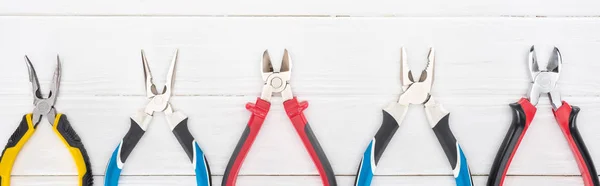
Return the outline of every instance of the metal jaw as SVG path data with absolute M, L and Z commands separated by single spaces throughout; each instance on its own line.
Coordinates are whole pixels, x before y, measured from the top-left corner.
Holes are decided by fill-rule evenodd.
M 155 84 L 153 82 L 153 78 L 144 52 L 142 49 L 141 53 L 144 70 L 145 83 L 146 93 L 147 97 L 151 99 L 145 108 L 144 112 L 148 115 L 152 116 L 154 112 L 164 112 L 169 115 L 173 113 L 173 110 L 169 102 L 172 95 L 172 91 L 175 77 L 175 70 L 178 54 L 178 50 L 175 51 L 167 76 L 165 85 L 160 94 L 157 89 Z
M 289 81 L 291 76 L 292 62 L 287 50 L 287 48 L 284 53 L 280 69 L 279 71 L 274 71 L 269 54 L 267 50 L 264 51 L 261 65 L 263 82 L 265 82 L 260 98 L 266 101 L 270 101 L 273 93 L 280 93 L 283 99 L 286 100 L 293 99 L 293 95 L 291 89 Z
M 434 74 L 435 56 L 435 52 L 433 48 L 430 48 L 428 56 L 428 62 L 427 66 L 421 73 L 420 77 L 418 81 L 414 81 L 413 75 L 411 71 L 408 67 L 408 63 L 406 57 L 406 53 L 403 47 L 401 50 L 401 80 L 403 92 L 400 96 L 398 103 L 405 105 L 414 104 L 424 104 L 429 100 L 430 96 L 430 92 L 433 84 Z
M 59 90 L 60 85 L 61 71 L 61 65 L 59 56 L 57 54 L 57 65 L 54 73 L 52 82 L 49 93 L 47 98 L 44 98 L 41 92 L 39 83 L 37 75 L 35 70 L 31 62 L 27 56 L 25 56 L 25 61 L 27 65 L 29 74 L 29 79 L 32 85 L 33 96 L 34 98 L 33 104 L 35 105 L 32 116 L 32 121 L 35 126 L 40 123 L 42 115 L 46 115 L 49 123 L 53 126 L 56 116 L 56 110 L 54 106 L 56 102 Z
M 533 105 L 537 105 L 539 101 L 540 94 L 547 93 L 552 105 L 555 110 L 562 106 L 562 102 L 560 94 L 556 88 L 557 82 L 559 79 L 560 72 L 562 64 L 562 58 L 559 49 L 555 47 L 554 48 L 552 55 L 545 70 L 540 71 L 539 68 L 535 51 L 534 46 L 530 47 L 528 62 L 530 73 L 532 80 L 532 85 L 530 90 L 528 94 L 528 99 Z

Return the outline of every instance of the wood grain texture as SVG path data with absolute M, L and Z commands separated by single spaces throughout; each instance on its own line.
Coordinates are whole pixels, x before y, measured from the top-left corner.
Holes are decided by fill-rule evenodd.
M 419 1 L 399 0 L 374 0 L 370 1 L 360 0 L 330 0 L 326 1 L 312 0 L 279 1 L 273 0 L 254 0 L 250 1 L 238 0 L 206 1 L 182 0 L 163 1 L 157 0 L 112 0 L 98 1 L 57 0 L 53 1 L 35 0 L 25 0 L 21 1 L 0 1 L 0 14 L 11 15 L 110 15 L 147 16 L 165 15 L 170 16 L 294 16 L 420 16 L 424 17 L 439 16 L 527 16 L 535 17 L 554 16 L 599 16 L 600 2 L 592 0 L 565 1 L 557 0 L 492 0 L 488 1 L 468 0 L 447 1 L 441 0 L 423 0 Z
M 1 118 L 6 122 L 0 126 L 0 142 L 5 143 L 23 114 L 32 110 L 31 92 L 22 55 L 28 54 L 36 67 L 43 89 L 47 90 L 54 66 L 56 53 L 61 53 L 63 76 L 57 110 L 66 114 L 86 145 L 97 180 L 101 180 L 109 156 L 129 126 L 128 117 L 145 104 L 141 63 L 139 49 L 145 49 L 157 83 L 163 82 L 174 48 L 180 48 L 180 54 L 173 107 L 187 114 L 191 131 L 205 152 L 214 174 L 220 177 L 250 115 L 244 108 L 245 102 L 253 102 L 260 93 L 262 83 L 259 70 L 262 51 L 269 48 L 274 61 L 279 61 L 284 47 L 290 49 L 294 65 L 291 85 L 301 100 L 308 100 L 310 105 L 305 113 L 340 179 L 340 185 L 350 185 L 364 149 L 381 123 L 381 108 L 398 97 L 400 91 L 399 47 L 406 46 L 411 67 L 417 71 L 425 66 L 427 47 L 434 46 L 437 50 L 437 62 L 433 95 L 451 112 L 450 125 L 462 146 L 478 184 L 483 185 L 493 159 L 512 118 L 508 104 L 517 101 L 529 89 L 526 59 L 527 50 L 531 44 L 537 44 L 540 63 L 544 66 L 554 45 L 561 48 L 564 64 L 559 85 L 564 100 L 582 108 L 578 121 L 581 132 L 594 160 L 600 161 L 600 136 L 596 116 L 600 115 L 600 79 L 594 76 L 600 67 L 595 51 L 600 50 L 600 20 L 595 18 L 334 18 L 154 17 L 2 16 L 0 20 L 0 85 Z M 274 99 L 272 109 L 241 171 L 240 185 L 319 185 L 317 172 L 284 113 L 280 99 Z M 424 112 L 419 106 L 413 106 L 387 150 L 377 171 L 374 185 L 453 185 L 451 169 L 426 120 Z M 580 185 L 579 172 L 566 142 L 553 118 L 547 99 L 543 98 L 539 105 L 538 113 L 509 170 L 511 185 Z M 193 168 L 167 126 L 162 114 L 158 114 L 123 170 L 123 185 L 191 185 Z M 68 153 L 44 119 L 36 133 L 24 148 L 13 171 L 15 185 L 67 185 L 77 173 Z

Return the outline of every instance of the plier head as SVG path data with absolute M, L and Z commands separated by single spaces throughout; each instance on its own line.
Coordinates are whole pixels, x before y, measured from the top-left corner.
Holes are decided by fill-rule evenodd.
M 280 93 L 284 100 L 288 100 L 293 98 L 291 87 L 289 82 L 291 75 L 292 61 L 288 53 L 287 49 L 285 49 L 281 65 L 279 70 L 275 71 L 271 62 L 271 59 L 267 50 L 264 51 L 262 60 L 261 67 L 262 76 L 264 83 L 263 89 L 261 95 L 261 99 L 269 101 L 274 93 Z
M 59 56 L 57 54 L 57 63 L 49 93 L 47 98 L 44 97 L 41 91 L 37 75 L 35 70 L 31 62 L 27 56 L 25 56 L 25 61 L 27 65 L 29 74 L 29 79 L 32 85 L 32 88 L 34 100 L 33 103 L 35 107 L 32 114 L 32 120 L 33 124 L 37 126 L 41 120 L 42 115 L 46 115 L 49 123 L 53 125 L 55 120 L 56 114 L 56 110 L 54 106 L 56 102 L 59 90 L 60 85 L 61 71 L 61 65 Z
M 537 57 L 535 51 L 534 46 L 532 46 L 529 51 L 528 64 L 530 72 L 532 86 L 528 94 L 528 100 L 534 105 L 538 104 L 540 95 L 544 93 L 548 95 L 552 105 L 555 110 L 562 106 L 562 101 L 560 97 L 560 94 L 556 88 L 559 77 L 562 64 L 562 58 L 559 49 L 555 47 L 545 70 L 539 70 L 539 66 L 537 61 Z
M 150 100 L 145 109 L 146 114 L 151 115 L 155 112 L 163 112 L 172 113 L 173 111 L 169 102 L 172 95 L 172 91 L 174 83 L 175 75 L 175 70 L 178 54 L 178 50 L 176 50 L 172 59 L 169 70 L 167 76 L 165 85 L 160 93 L 153 82 L 153 78 L 144 52 L 142 49 L 141 53 L 144 72 L 145 83 L 146 95 Z
M 405 50 L 403 47 L 401 50 L 401 78 L 402 88 L 404 92 L 401 94 L 398 102 L 405 105 L 412 104 L 423 104 L 427 102 L 430 97 L 430 93 L 433 83 L 434 76 L 435 54 L 435 50 L 431 47 L 428 56 L 428 63 L 425 69 L 421 73 L 420 78 L 415 80 L 412 72 L 408 67 L 408 63 Z

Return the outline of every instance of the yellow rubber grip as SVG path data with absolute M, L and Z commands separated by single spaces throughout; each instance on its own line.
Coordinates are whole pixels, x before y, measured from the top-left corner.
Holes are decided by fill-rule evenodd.
M 71 154 L 74 160 L 77 167 L 78 175 L 79 186 L 86 186 L 91 185 L 91 173 L 89 165 L 89 159 L 87 155 L 79 137 L 72 129 L 65 117 L 61 123 L 62 114 L 57 114 L 56 118 L 53 125 L 53 130 L 65 145 Z M 70 145 L 74 144 L 75 146 Z
M 22 135 L 22 127 L 19 127 L 11 137 L 6 147 L 3 152 L 2 157 L 0 160 L 0 180 L 1 178 L 0 186 L 10 186 L 10 177 L 13 166 L 17 156 L 25 144 L 30 138 L 35 131 L 35 128 L 32 122 L 32 113 L 25 115 L 26 125 L 26 132 Z M 14 146 L 10 144 L 15 143 L 11 140 L 18 140 Z M 22 123 L 19 125 L 23 125 L 23 121 Z

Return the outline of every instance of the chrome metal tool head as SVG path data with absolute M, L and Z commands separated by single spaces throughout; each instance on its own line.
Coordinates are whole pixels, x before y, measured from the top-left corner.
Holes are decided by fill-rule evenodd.
M 284 100 L 292 99 L 293 97 L 289 81 L 291 76 L 292 61 L 288 53 L 287 49 L 285 49 L 280 69 L 277 71 L 274 70 L 271 61 L 271 59 L 267 50 L 264 51 L 262 60 L 261 67 L 262 76 L 264 83 L 263 89 L 261 95 L 261 99 L 269 101 L 274 93 L 280 93 Z
M 531 103 L 536 106 L 539 101 L 540 94 L 548 94 L 549 98 L 554 109 L 558 109 L 562 105 L 562 101 L 559 93 L 556 87 L 558 82 L 561 68 L 562 64 L 562 58 L 559 49 L 555 47 L 547 65 L 546 69 L 540 71 L 539 68 L 535 51 L 534 46 L 532 46 L 529 51 L 528 64 L 530 72 L 532 86 L 528 94 L 528 98 Z
M 40 123 L 42 115 L 46 115 L 49 123 L 53 126 L 56 116 L 56 110 L 54 106 L 56 102 L 60 86 L 61 70 L 61 65 L 59 56 L 57 54 L 57 65 L 53 77 L 51 84 L 49 93 L 47 98 L 44 97 L 41 91 L 37 75 L 35 70 L 31 62 L 27 56 L 25 56 L 25 61 L 28 68 L 29 75 L 29 79 L 32 85 L 32 90 L 34 99 L 33 103 L 35 107 L 32 114 L 32 121 L 35 126 Z
M 157 89 L 155 84 L 154 84 L 152 75 L 144 52 L 142 49 L 141 53 L 144 72 L 145 84 L 146 92 L 146 96 L 151 99 L 145 109 L 146 114 L 151 115 L 155 112 L 161 112 L 172 113 L 173 110 L 169 102 L 172 95 L 172 90 L 174 86 L 175 74 L 175 70 L 178 54 L 178 50 L 175 50 L 170 66 L 167 76 L 165 85 L 160 93 Z
M 401 53 L 401 80 L 403 92 L 400 97 L 398 102 L 405 105 L 412 104 L 423 104 L 429 100 L 430 96 L 430 92 L 433 84 L 434 76 L 435 56 L 435 52 L 434 48 L 430 48 L 428 55 L 428 63 L 425 69 L 421 73 L 420 77 L 416 82 L 411 70 L 408 67 L 408 62 L 406 58 L 406 53 L 404 48 L 402 48 Z

